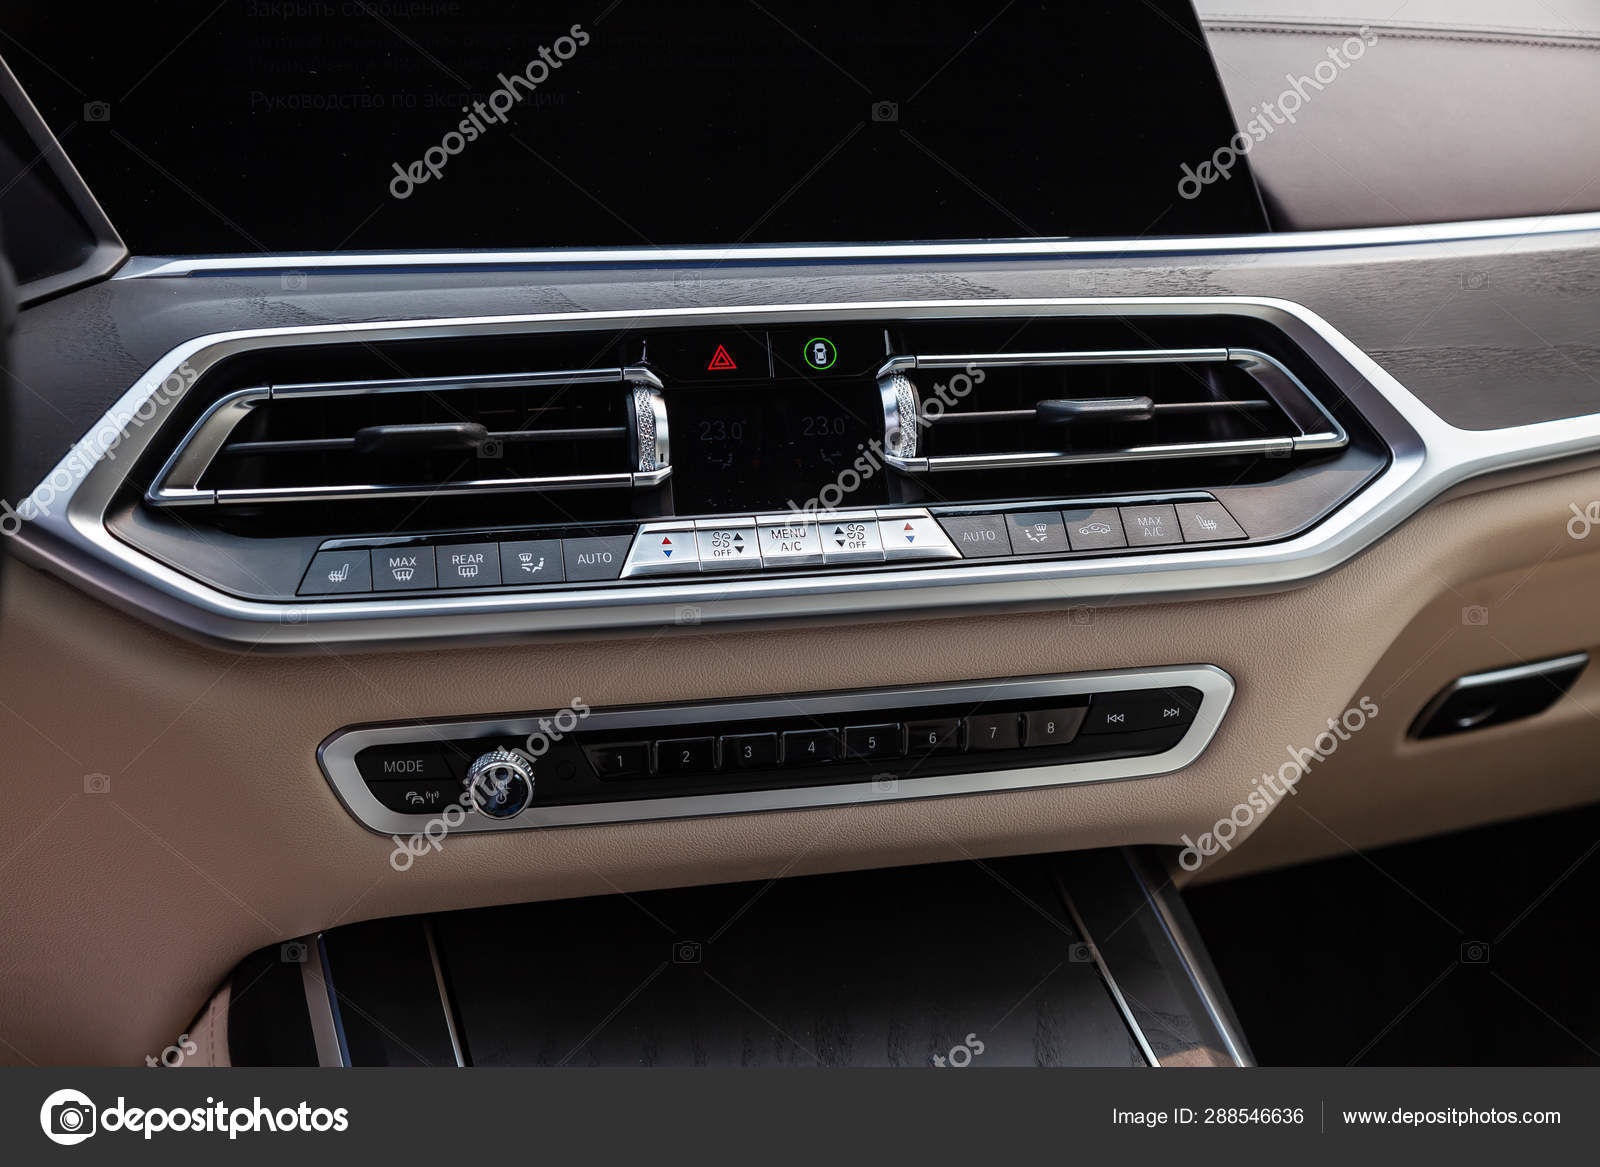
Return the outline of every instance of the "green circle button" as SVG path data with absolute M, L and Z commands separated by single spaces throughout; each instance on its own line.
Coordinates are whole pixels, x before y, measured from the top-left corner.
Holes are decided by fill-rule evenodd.
M 831 368 L 837 360 L 837 347 L 828 337 L 814 337 L 806 342 L 803 352 L 803 360 L 807 367 L 820 371 Z

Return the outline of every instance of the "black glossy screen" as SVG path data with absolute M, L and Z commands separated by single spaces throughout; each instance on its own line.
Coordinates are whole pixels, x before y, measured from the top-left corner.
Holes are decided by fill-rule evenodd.
M 1262 229 L 1262 211 L 1245 164 L 1189 200 L 1177 193 L 1183 164 L 1198 165 L 1235 133 L 1211 60 L 1187 0 L 862 1 L 849 6 L 769 0 L 476 3 L 469 0 L 227 0 L 193 5 L 22 5 L 2 19 L 5 55 L 134 252 L 144 254 L 364 249 L 619 246 L 1201 233 Z

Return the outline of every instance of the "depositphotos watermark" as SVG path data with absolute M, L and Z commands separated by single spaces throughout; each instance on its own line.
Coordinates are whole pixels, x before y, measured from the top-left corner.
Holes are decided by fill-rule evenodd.
M 40 1124 L 47 1138 L 60 1145 L 76 1145 L 97 1134 L 123 1132 L 139 1134 L 147 1141 L 159 1133 L 178 1132 L 227 1135 L 231 1142 L 243 1134 L 273 1133 L 344 1132 L 349 1129 L 349 1109 L 314 1107 L 304 1100 L 293 1106 L 269 1107 L 256 1095 L 249 1106 L 230 1107 L 227 1102 L 208 1098 L 205 1105 L 190 1107 L 130 1107 L 120 1094 L 114 1106 L 100 1108 L 86 1095 L 74 1089 L 59 1089 L 48 1096 L 40 1109 Z
M 1204 187 L 1216 181 L 1228 179 L 1239 158 L 1246 155 L 1282 125 L 1295 123 L 1299 112 L 1318 93 L 1334 82 L 1379 39 L 1364 25 L 1358 32 L 1327 51 L 1327 59 L 1318 61 L 1308 75 L 1284 74 L 1288 85 L 1275 99 L 1250 108 L 1252 116 L 1228 143 L 1218 148 L 1209 159 L 1192 168 L 1187 163 L 1180 166 L 1182 176 L 1176 189 L 1186 201 L 1199 197 Z
M 559 68 L 592 39 L 580 24 L 573 24 L 566 35 L 558 37 L 551 46 L 541 45 L 535 58 L 529 60 L 521 72 L 510 74 L 498 73 L 499 86 L 485 99 L 460 108 L 465 117 L 434 146 L 427 148 L 420 159 L 403 168 L 399 162 L 391 163 L 395 173 L 389 184 L 390 195 L 399 200 L 409 198 L 417 185 L 440 178 L 450 158 L 463 152 L 467 144 L 477 140 L 492 125 L 505 123 L 509 112 L 534 93 Z
M 1184 845 L 1178 862 L 1185 871 L 1196 871 L 1205 859 L 1221 851 L 1228 852 L 1239 831 L 1249 828 L 1259 815 L 1265 815 L 1285 797 L 1296 793 L 1297 785 L 1314 763 L 1324 761 L 1379 714 L 1378 705 L 1366 696 L 1362 696 L 1357 705 L 1348 709 L 1337 719 L 1328 719 L 1328 730 L 1317 736 L 1310 748 L 1287 747 L 1290 758 L 1274 773 L 1264 773 L 1252 782 L 1253 790 L 1225 817 L 1217 821 L 1211 831 L 1202 834 L 1197 842 L 1186 833 L 1179 838 Z

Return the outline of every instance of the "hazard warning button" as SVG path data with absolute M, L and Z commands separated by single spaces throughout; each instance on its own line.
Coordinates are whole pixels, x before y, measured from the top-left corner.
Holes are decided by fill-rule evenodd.
M 644 339 L 643 351 L 646 362 L 671 382 L 745 381 L 751 379 L 766 379 L 771 375 L 767 336 L 764 330 L 720 329 L 719 330 L 648 334 Z

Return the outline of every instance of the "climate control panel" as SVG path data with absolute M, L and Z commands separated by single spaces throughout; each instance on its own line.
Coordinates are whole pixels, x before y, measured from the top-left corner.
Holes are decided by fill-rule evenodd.
M 452 830 L 474 831 L 718 814 L 962 794 L 1152 776 L 1182 767 L 1199 755 L 1216 731 L 1234 691 L 1231 677 L 1213 666 L 1199 665 L 597 711 L 577 697 L 562 711 L 475 720 L 348 728 L 331 735 L 318 751 L 322 769 L 343 803 L 366 827 L 388 834 L 415 833 L 454 804 L 462 809 Z

